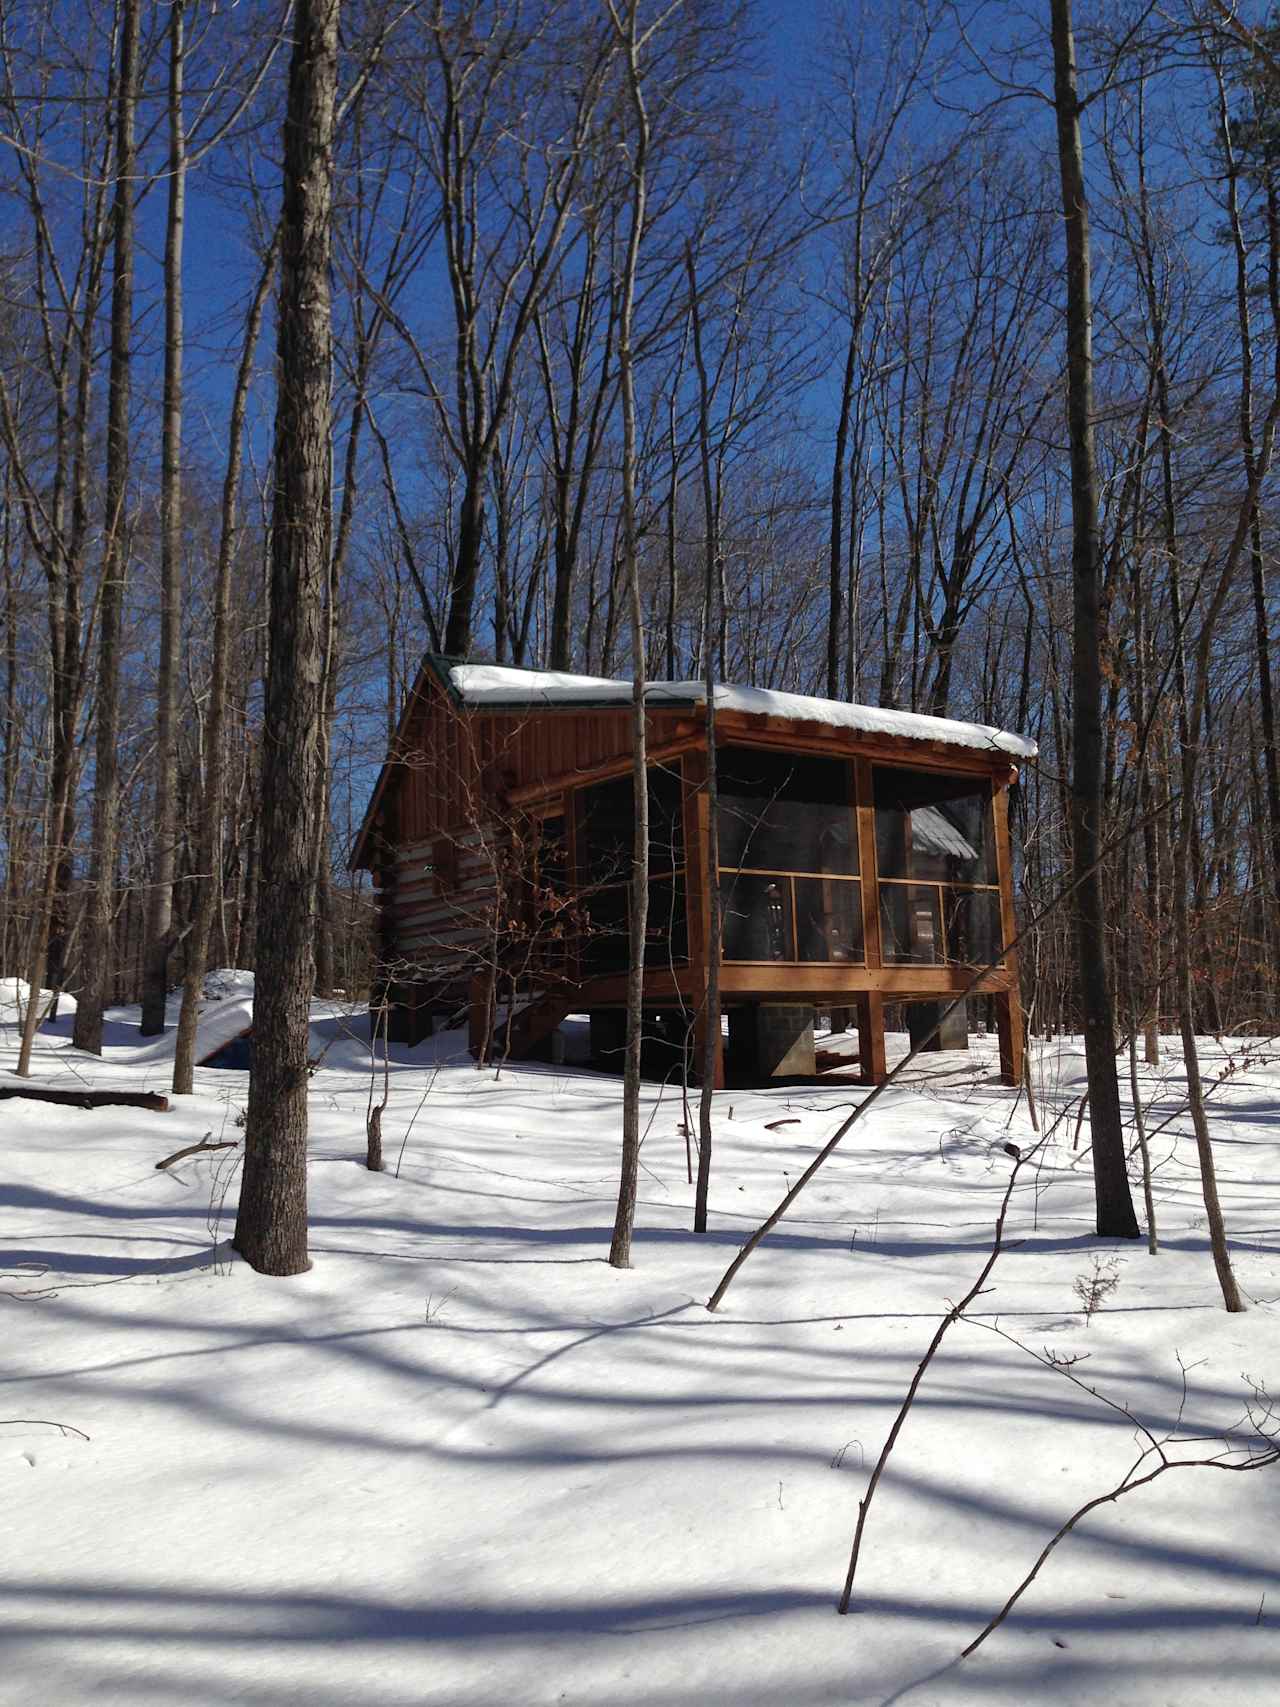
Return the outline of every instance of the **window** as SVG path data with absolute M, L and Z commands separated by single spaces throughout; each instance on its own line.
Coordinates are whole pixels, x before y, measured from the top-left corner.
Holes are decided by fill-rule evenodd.
M 850 764 L 846 762 L 790 752 L 727 746 L 717 753 L 720 859 L 723 868 L 857 875 L 859 867 Z
M 527 833 L 526 860 L 531 884 L 539 896 L 561 896 L 565 893 L 567 876 L 567 853 L 566 822 L 562 809 L 555 809 L 531 818 Z
M 998 960 L 1003 947 L 990 783 L 986 779 L 879 767 L 873 772 L 877 863 L 883 958 L 886 964 L 984 965 Z
M 629 892 L 632 870 L 634 826 L 633 778 L 629 774 L 578 789 L 575 802 L 577 878 L 583 923 L 579 954 L 583 973 L 592 976 L 627 970 L 629 955 Z M 649 904 L 644 964 L 653 968 L 688 961 L 688 930 L 684 876 L 683 785 L 679 761 L 649 768 Z
M 629 879 L 633 852 L 634 822 L 634 791 L 632 777 L 628 774 L 577 790 L 579 880 L 603 884 Z M 651 767 L 649 774 L 649 863 L 651 872 L 668 872 L 684 864 L 681 772 L 677 766 Z
M 896 880 L 918 879 L 994 886 L 996 882 L 990 784 L 983 779 L 877 767 L 873 773 L 878 876 Z
M 529 965 L 545 971 L 563 972 L 574 919 L 573 899 L 568 887 L 566 822 L 562 806 L 554 805 L 532 814 L 522 829 L 518 854 L 522 862 L 522 900 L 528 938 L 527 949 Z
M 849 762 L 782 750 L 727 746 L 717 753 L 719 857 L 723 920 L 723 956 L 726 961 L 833 963 L 864 961 L 864 951 L 853 769 Z

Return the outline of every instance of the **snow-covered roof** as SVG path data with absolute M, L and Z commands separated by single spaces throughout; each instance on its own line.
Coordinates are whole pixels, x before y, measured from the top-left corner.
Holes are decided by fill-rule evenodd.
M 819 723 L 860 732 L 928 740 L 965 748 L 1001 752 L 1017 758 L 1035 758 L 1038 746 L 1024 736 L 975 723 L 763 689 L 717 683 L 713 691 L 716 709 Z M 492 710 L 539 705 L 558 707 L 629 703 L 634 689 L 630 681 L 485 664 L 455 664 L 448 666 L 448 679 L 459 702 L 470 708 Z M 646 702 L 651 706 L 705 706 L 705 684 L 699 681 L 652 681 L 646 686 Z

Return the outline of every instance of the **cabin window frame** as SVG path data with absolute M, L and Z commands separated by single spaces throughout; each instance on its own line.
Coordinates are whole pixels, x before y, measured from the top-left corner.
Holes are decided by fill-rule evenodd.
M 914 763 L 906 756 L 891 759 L 873 758 L 867 770 L 871 798 L 866 802 L 871 811 L 876 915 L 880 940 L 880 964 L 885 969 L 979 970 L 990 963 L 1003 968 L 1007 963 L 1003 910 L 1007 851 L 1000 846 L 1000 823 L 994 807 L 1000 779 L 989 772 Z M 986 797 L 988 845 L 984 853 L 991 880 L 982 882 L 931 877 L 881 875 L 879 824 L 876 817 L 876 776 L 884 772 L 907 772 L 923 778 L 944 778 L 955 782 L 972 781 L 974 795 Z M 893 934 L 889 929 L 885 911 L 886 891 L 906 890 L 909 910 L 911 890 L 930 891 L 930 922 L 941 952 L 931 959 L 895 954 L 890 947 Z M 980 960 L 962 960 L 951 957 L 949 939 L 953 914 L 947 903 L 975 893 L 994 898 L 994 936 L 1000 946 L 1000 953 Z
M 678 858 L 672 857 L 670 864 L 656 871 L 652 865 L 652 814 L 650 840 L 649 903 L 645 965 L 648 972 L 688 968 L 692 963 L 689 881 L 689 847 L 682 808 L 688 784 L 682 753 L 647 763 L 649 778 L 660 772 L 673 777 L 677 799 L 671 822 L 678 830 Z M 622 782 L 634 787 L 630 768 L 602 777 L 587 777 L 564 792 L 564 807 L 569 833 L 573 894 L 585 917 L 585 931 L 591 931 L 590 904 L 592 897 L 622 894 L 622 929 L 629 946 L 631 875 L 629 853 L 615 882 L 599 882 L 587 868 L 583 829 L 584 798 L 591 789 Z M 616 966 L 591 967 L 588 952 L 589 938 L 579 933 L 574 959 L 581 980 L 623 976 L 628 970 L 629 947 Z M 683 938 L 683 952 L 673 953 L 671 947 L 672 935 Z M 661 911 L 661 925 L 655 900 L 670 898 Z M 679 913 L 683 913 L 683 928 L 680 932 Z
M 723 965 L 739 967 L 833 967 L 868 968 L 863 891 L 864 875 L 860 840 L 858 770 L 855 753 L 833 753 L 803 745 L 783 745 L 737 738 L 718 744 L 716 755 L 718 800 L 723 801 L 720 765 L 723 752 L 745 751 L 842 767 L 846 778 L 844 808 L 848 816 L 849 845 L 854 871 L 827 871 L 745 864 L 727 865 L 718 861 L 715 877 L 720 886 L 722 916 L 720 958 Z M 725 952 L 724 915 L 732 903 L 733 891 L 744 878 L 750 882 L 762 880 L 781 885 L 781 924 L 790 953 L 766 958 L 731 956 Z M 847 955 L 800 958 L 802 908 L 796 885 L 816 883 L 848 886 L 853 903 L 845 912 L 854 925 Z

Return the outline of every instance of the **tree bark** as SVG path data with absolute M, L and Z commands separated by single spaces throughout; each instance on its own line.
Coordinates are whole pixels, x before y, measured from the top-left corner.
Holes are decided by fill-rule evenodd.
M 165 345 L 162 415 L 160 612 L 152 872 L 148 901 L 144 981 L 140 1031 L 145 1037 L 164 1031 L 169 959 L 172 945 L 173 896 L 177 835 L 177 743 L 181 634 L 183 342 L 183 252 L 186 188 L 186 140 L 184 116 L 184 0 L 170 0 L 168 207 L 164 261 Z
M 1139 1233 L 1128 1180 L 1115 1054 L 1114 1022 L 1101 874 L 1098 868 L 1103 816 L 1102 646 L 1104 626 L 1098 541 L 1098 500 L 1094 451 L 1090 241 L 1070 0 L 1051 0 L 1054 94 L 1066 253 L 1067 378 L 1073 533 L 1073 734 L 1071 812 L 1077 966 L 1085 1039 L 1098 1235 L 1135 1239 Z
M 322 749 L 325 590 L 330 561 L 330 435 L 331 333 L 329 261 L 340 0 L 297 0 L 285 127 L 268 662 L 264 711 L 253 1040 L 243 1176 L 234 1245 L 256 1270 L 277 1276 L 307 1269 L 306 1166 L 309 1016 L 314 981 L 313 904 L 318 835 L 316 772 Z
M 91 857 L 81 944 L 81 984 L 74 1029 L 76 1047 L 101 1053 L 103 1014 L 114 957 L 112 951 L 114 888 L 119 816 L 119 711 L 120 653 L 127 552 L 125 518 L 130 457 L 129 432 L 134 256 L 134 215 L 136 160 L 135 121 L 138 79 L 140 0 L 122 0 L 121 9 L 113 218 L 113 267 L 105 490 L 105 517 L 99 612 L 99 645 L 96 690 L 95 775 Z

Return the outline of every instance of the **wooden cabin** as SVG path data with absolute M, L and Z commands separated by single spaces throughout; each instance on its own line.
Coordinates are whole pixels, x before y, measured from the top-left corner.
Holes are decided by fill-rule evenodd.
M 1021 1080 L 1022 1024 L 1012 943 L 1015 934 L 1007 803 L 1018 760 L 1035 756 L 1033 743 L 991 727 L 724 684 L 715 689 L 718 878 L 723 905 L 721 999 L 729 1024 L 716 1071 L 746 1078 L 815 1072 L 814 1010 L 855 1015 L 863 1080 L 885 1076 L 884 1004 L 953 999 L 989 964 L 978 990 L 993 997 L 1005 1081 Z M 620 1058 L 628 948 L 628 893 L 634 825 L 631 768 L 631 682 L 426 658 L 372 797 L 351 862 L 373 873 L 378 921 L 376 1004 L 393 1038 L 410 1043 L 467 1015 L 476 1050 L 497 1029 L 514 1057 L 533 1053 L 569 1012 L 590 1014 L 593 1056 Z M 700 1036 L 709 937 L 711 865 L 706 698 L 702 684 L 654 682 L 646 693 L 650 788 L 650 897 L 645 969 L 647 1033 L 673 1052 Z

